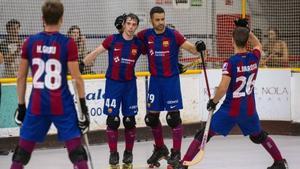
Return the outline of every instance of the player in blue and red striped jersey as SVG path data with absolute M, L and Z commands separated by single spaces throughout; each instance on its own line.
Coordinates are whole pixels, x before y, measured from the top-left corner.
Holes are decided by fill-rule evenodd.
M 98 55 L 108 50 L 109 62 L 106 74 L 106 79 L 104 107 L 104 112 L 107 116 L 106 125 L 107 123 L 107 133 L 108 143 L 110 150 L 110 156 L 109 163 L 111 168 L 119 168 L 119 154 L 117 150 L 118 134 L 118 129 L 120 125 L 120 116 L 119 118 L 120 105 L 122 104 L 123 123 L 125 128 L 125 150 L 123 156 L 123 167 L 128 168 L 132 167 L 132 153 L 136 132 L 136 122 L 135 117 L 138 111 L 137 98 L 137 91 L 135 71 L 134 70 L 137 60 L 143 51 L 145 51 L 143 44 L 134 34 L 139 24 L 139 19 L 135 14 L 131 13 L 130 14 L 121 16 L 122 30 L 117 34 L 113 34 L 109 36 L 103 41 L 101 45 L 88 55 L 84 60 L 84 64 L 87 65 L 94 61 Z
M 145 29 L 138 33 L 138 37 L 143 41 L 147 49 L 149 69 L 151 74 L 148 94 L 147 107 L 148 112 L 145 118 L 146 125 L 151 127 L 155 142 L 153 154 L 151 156 L 147 161 L 150 166 L 159 165 L 159 160 L 168 156 L 169 152 L 164 143 L 161 123 L 159 119 L 160 111 L 168 111 L 166 118 L 168 125 L 172 128 L 173 146 L 171 150 L 171 156 L 168 160 L 168 165 L 180 160 L 180 153 L 182 141 L 182 135 L 183 131 L 181 123 L 182 123 L 179 110 L 183 109 L 179 75 L 180 71 L 178 67 L 178 56 L 180 48 L 182 48 L 195 55 L 198 55 L 201 49 L 186 40 L 186 38 L 176 30 L 166 27 L 165 20 L 165 12 L 163 8 L 157 6 L 150 9 L 150 17 L 153 28 Z
M 222 78 L 220 83 L 216 90 L 215 96 L 208 101 L 207 108 L 209 112 L 215 110 L 217 104 L 226 93 L 226 97 L 219 109 L 213 115 L 207 141 L 216 134 L 224 135 L 224 136 L 228 135 L 231 129 L 237 124 L 245 136 L 249 135 L 251 141 L 257 144 L 261 144 L 268 152 L 274 160 L 274 164 L 267 169 L 286 169 L 287 165 L 286 160 L 282 158 L 281 154 L 273 140 L 268 135 L 261 127 L 258 115 L 256 108 L 254 92 L 254 84 L 257 76 L 260 58 L 261 58 L 262 47 L 259 41 L 247 26 L 248 24 L 247 20 L 243 19 L 240 19 L 235 22 L 237 26 L 234 30 L 232 36 L 233 37 L 234 55 L 224 62 L 222 72 Z M 202 128 L 195 136 L 186 153 L 182 161 L 191 161 L 199 151 L 204 131 Z M 246 45 L 248 40 L 254 49 L 250 52 L 247 51 Z M 187 168 L 186 166 L 173 166 L 177 169 L 180 168 L 180 169 Z
M 73 39 L 67 37 L 58 32 L 62 24 L 63 19 L 64 7 L 62 3 L 58 0 L 47 0 L 42 7 L 42 14 L 44 27 L 44 31 L 31 36 L 27 38 L 22 47 L 21 61 L 19 69 L 17 81 L 18 103 L 19 104 L 15 114 L 15 120 L 17 124 L 21 126 L 19 143 L 14 152 L 12 159 L 11 169 L 22 169 L 29 161 L 33 150 L 37 142 L 43 142 L 52 122 L 57 129 L 58 137 L 59 141 L 64 141 L 69 154 L 70 159 L 76 169 L 88 169 L 87 162 L 87 154 L 81 142 L 81 133 L 87 132 L 89 125 L 89 119 L 84 96 L 84 83 L 80 75 L 78 63 L 78 54 L 76 45 Z M 72 95 L 69 90 L 67 80 L 68 70 L 72 77 L 76 82 L 79 96 L 84 117 L 84 121 L 78 121 L 77 115 Z M 32 89 L 27 110 L 25 104 L 26 82 L 29 67 L 32 72 Z

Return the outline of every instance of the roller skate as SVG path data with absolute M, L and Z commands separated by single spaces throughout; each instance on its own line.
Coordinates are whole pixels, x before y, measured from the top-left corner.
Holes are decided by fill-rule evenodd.
M 149 159 L 147 161 L 148 166 L 149 164 L 149 168 L 160 167 L 160 165 L 159 161 L 162 159 L 167 159 L 169 154 L 169 152 L 166 146 L 164 145 L 163 147 L 159 148 L 154 145 L 154 148 L 153 153 Z
M 111 152 L 110 155 L 109 159 L 110 169 L 120 169 L 119 162 L 119 153 L 117 152 Z
M 123 160 L 122 160 L 123 162 L 122 169 L 133 169 L 132 160 L 133 162 L 133 156 L 132 152 L 128 151 L 125 150 L 123 156 Z
M 171 149 L 171 154 L 167 161 L 168 164 L 167 169 L 182 169 L 178 167 L 182 167 L 180 163 L 181 158 L 181 154 L 180 151 L 176 151 L 173 149 Z
M 286 160 L 284 159 L 283 159 L 279 161 L 275 161 L 272 166 L 271 166 L 266 169 L 288 169 L 288 165 Z

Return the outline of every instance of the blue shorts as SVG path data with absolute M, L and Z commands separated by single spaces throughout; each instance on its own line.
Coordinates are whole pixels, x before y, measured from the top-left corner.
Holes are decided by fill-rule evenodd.
M 250 116 L 245 113 L 241 113 L 239 116 L 233 117 L 229 115 L 229 108 L 226 108 L 221 106 L 220 108 L 212 117 L 211 125 L 210 129 L 215 132 L 224 136 L 228 135 L 232 128 L 237 124 L 240 128 L 242 132 L 245 136 L 253 134 L 258 133 L 261 131 L 260 121 L 257 112 Z
M 137 100 L 137 90 L 136 79 L 130 80 L 131 81 L 122 82 L 109 79 L 106 79 L 105 93 L 104 96 L 104 114 L 112 116 L 119 116 L 120 106 L 122 103 L 122 112 L 123 116 L 132 116 L 136 115 L 138 111 Z
M 150 111 L 167 111 L 178 110 L 183 108 L 181 91 L 180 84 L 180 80 L 179 75 L 174 75 L 176 76 L 168 77 L 169 78 L 163 77 L 157 77 L 151 76 L 150 79 L 149 89 L 148 93 L 147 102 L 147 110 Z
M 76 111 L 74 106 L 73 111 L 68 111 L 68 113 L 61 115 L 34 115 L 27 111 L 23 124 L 21 128 L 20 133 L 21 138 L 25 139 L 26 140 L 38 142 L 43 142 L 45 138 L 52 123 L 53 121 L 53 123 L 57 129 L 58 139 L 61 141 L 66 141 L 81 136 L 81 134 L 80 130 L 78 126 L 78 120 Z

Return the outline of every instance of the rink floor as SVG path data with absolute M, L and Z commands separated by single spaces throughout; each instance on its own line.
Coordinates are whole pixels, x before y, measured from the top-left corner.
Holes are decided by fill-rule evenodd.
M 234 135 L 234 136 L 223 137 L 219 136 L 214 137 L 209 143 L 206 148 L 206 154 L 204 160 L 197 165 L 189 168 L 202 169 L 265 169 L 274 162 L 261 145 L 255 145 L 246 137 Z M 41 149 L 35 150 L 29 163 L 24 169 L 72 169 L 72 166 L 67 156 L 66 149 L 61 148 L 59 149 Z M 300 136 L 272 136 L 272 137 L 279 147 L 284 158 L 286 158 L 289 164 L 289 169 L 300 169 Z M 153 141 L 148 141 L 146 142 L 136 142 L 133 153 L 134 157 L 134 168 L 139 169 L 146 168 L 146 160 L 151 155 L 153 147 Z M 104 145 L 94 145 L 89 148 L 91 152 L 94 165 L 94 169 L 108 169 L 108 156 L 109 154 L 108 147 L 105 143 Z M 0 156 L 0 169 L 9 169 L 11 161 L 12 154 L 5 156 Z M 183 139 L 182 153 L 184 154 L 192 138 Z M 120 154 L 120 162 L 122 159 L 124 142 L 120 142 L 118 146 Z M 169 148 L 172 143 L 170 139 L 165 139 L 166 143 Z M 160 168 L 165 169 L 166 167 L 166 161 L 163 160 Z

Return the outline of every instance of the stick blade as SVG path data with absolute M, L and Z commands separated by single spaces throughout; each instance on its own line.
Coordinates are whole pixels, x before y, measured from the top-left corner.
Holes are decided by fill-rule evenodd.
M 185 166 L 192 166 L 197 164 L 202 161 L 202 160 L 204 157 L 205 151 L 204 150 L 200 150 L 197 155 L 196 155 L 192 161 L 184 161 L 183 164 Z

